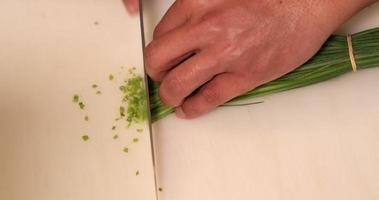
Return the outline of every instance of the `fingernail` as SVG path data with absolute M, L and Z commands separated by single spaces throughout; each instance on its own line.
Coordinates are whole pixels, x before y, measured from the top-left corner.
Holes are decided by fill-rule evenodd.
M 175 113 L 178 118 L 185 119 L 186 117 L 186 116 L 182 108 L 181 107 L 177 107 L 176 110 L 176 112 Z

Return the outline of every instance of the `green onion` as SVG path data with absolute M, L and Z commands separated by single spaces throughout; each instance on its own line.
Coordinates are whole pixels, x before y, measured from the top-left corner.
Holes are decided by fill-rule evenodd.
M 110 81 L 114 80 L 114 77 L 111 73 L 108 77 L 108 78 Z
M 119 109 L 120 115 L 121 117 L 125 117 L 125 107 L 121 106 Z
M 130 77 L 124 81 L 123 85 L 120 86 L 119 89 L 122 93 L 122 104 L 119 110 L 121 118 L 126 117 L 127 126 L 125 127 L 129 128 L 132 124 L 136 123 L 137 124 L 146 121 L 147 117 L 147 97 L 144 80 L 144 77 L 136 74 L 136 68 L 132 68 L 128 70 Z
M 275 80 L 254 89 L 242 95 L 235 98 L 228 103 L 244 100 L 297 88 L 306 86 L 328 80 L 352 71 L 352 67 L 349 55 L 346 36 L 332 35 L 315 56 L 306 63 L 295 70 Z M 355 58 L 359 69 L 364 69 L 376 67 L 379 67 L 379 28 L 375 28 L 363 32 L 357 33 L 352 36 Z M 174 112 L 174 108 L 167 107 L 163 104 L 158 95 L 159 84 L 149 81 L 150 93 L 150 104 L 152 117 L 152 121 L 155 122 Z
M 80 108 L 80 109 L 84 109 L 85 108 L 85 104 L 83 102 L 79 102 L 79 104 L 78 104 Z
M 72 102 L 74 103 L 78 103 L 79 101 L 79 95 L 75 94 L 73 97 Z
M 88 141 L 90 139 L 88 135 L 83 135 L 82 138 L 83 141 Z

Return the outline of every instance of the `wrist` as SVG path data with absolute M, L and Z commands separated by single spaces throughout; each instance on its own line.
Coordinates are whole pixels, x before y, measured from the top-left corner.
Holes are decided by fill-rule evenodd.
M 326 32 L 332 33 L 340 26 L 348 20 L 357 13 L 366 7 L 378 1 L 379 0 L 331 0 L 329 1 L 311 1 L 310 12 L 313 13 L 316 23 L 318 23 L 318 26 Z

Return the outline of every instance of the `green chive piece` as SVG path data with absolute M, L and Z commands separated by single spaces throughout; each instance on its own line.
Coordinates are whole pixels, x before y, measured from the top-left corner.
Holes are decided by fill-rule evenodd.
M 113 125 L 112 130 L 116 130 L 116 128 L 118 127 L 114 126 Z
M 84 120 L 88 122 L 89 121 L 89 117 L 87 115 L 86 117 L 85 115 Z
M 73 97 L 72 102 L 77 103 L 79 102 L 79 95 L 75 94 Z
M 126 117 L 126 128 L 130 128 L 133 124 L 137 124 L 143 122 L 147 120 L 147 94 L 145 88 L 145 84 L 144 77 L 136 73 L 136 68 L 128 68 L 128 75 L 131 77 L 124 81 L 124 84 L 119 87 L 119 89 L 122 93 L 123 97 L 122 100 L 123 105 L 120 109 L 120 113 L 121 117 Z
M 101 91 L 97 91 L 96 93 L 97 95 L 101 95 L 103 93 Z
M 81 110 L 82 108 L 82 111 L 85 107 L 85 104 L 83 102 L 79 102 L 79 104 L 78 104 Z
M 139 139 L 137 138 L 133 138 L 133 143 L 138 143 L 139 141 Z
M 129 148 L 125 147 L 124 146 L 123 152 L 128 153 L 129 152 Z
M 88 135 L 83 135 L 82 138 L 83 141 L 88 141 L 90 139 Z
M 116 133 L 113 137 L 114 140 L 117 140 L 119 137 Z M 125 149 L 124 150 L 125 152 Z
M 120 114 L 121 117 L 125 117 L 125 107 L 121 106 L 119 110 Z
M 114 77 L 111 73 L 108 78 L 110 81 L 114 80 Z
M 97 87 L 98 89 L 98 85 L 94 84 L 93 83 L 92 88 L 96 89 Z
M 138 133 L 142 133 L 143 131 L 143 129 L 138 129 L 136 130 Z
M 137 176 L 141 175 L 139 174 L 141 173 L 137 170 L 135 174 Z

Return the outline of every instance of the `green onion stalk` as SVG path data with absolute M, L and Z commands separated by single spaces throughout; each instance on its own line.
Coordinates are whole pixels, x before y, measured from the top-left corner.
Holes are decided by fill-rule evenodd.
M 352 65 L 349 54 L 349 48 L 346 36 L 334 35 L 329 38 L 316 55 L 307 62 L 295 70 L 277 79 L 251 90 L 244 94 L 233 99 L 224 105 L 227 105 L 233 102 L 244 100 L 293 89 L 306 86 L 328 80 L 353 71 Z M 376 28 L 357 33 L 352 36 L 352 44 L 357 65 L 359 70 L 376 67 L 379 67 L 379 27 Z M 158 96 L 159 84 L 151 81 L 149 82 L 150 94 L 150 104 L 152 121 L 155 122 L 174 112 L 175 109 L 164 105 Z

